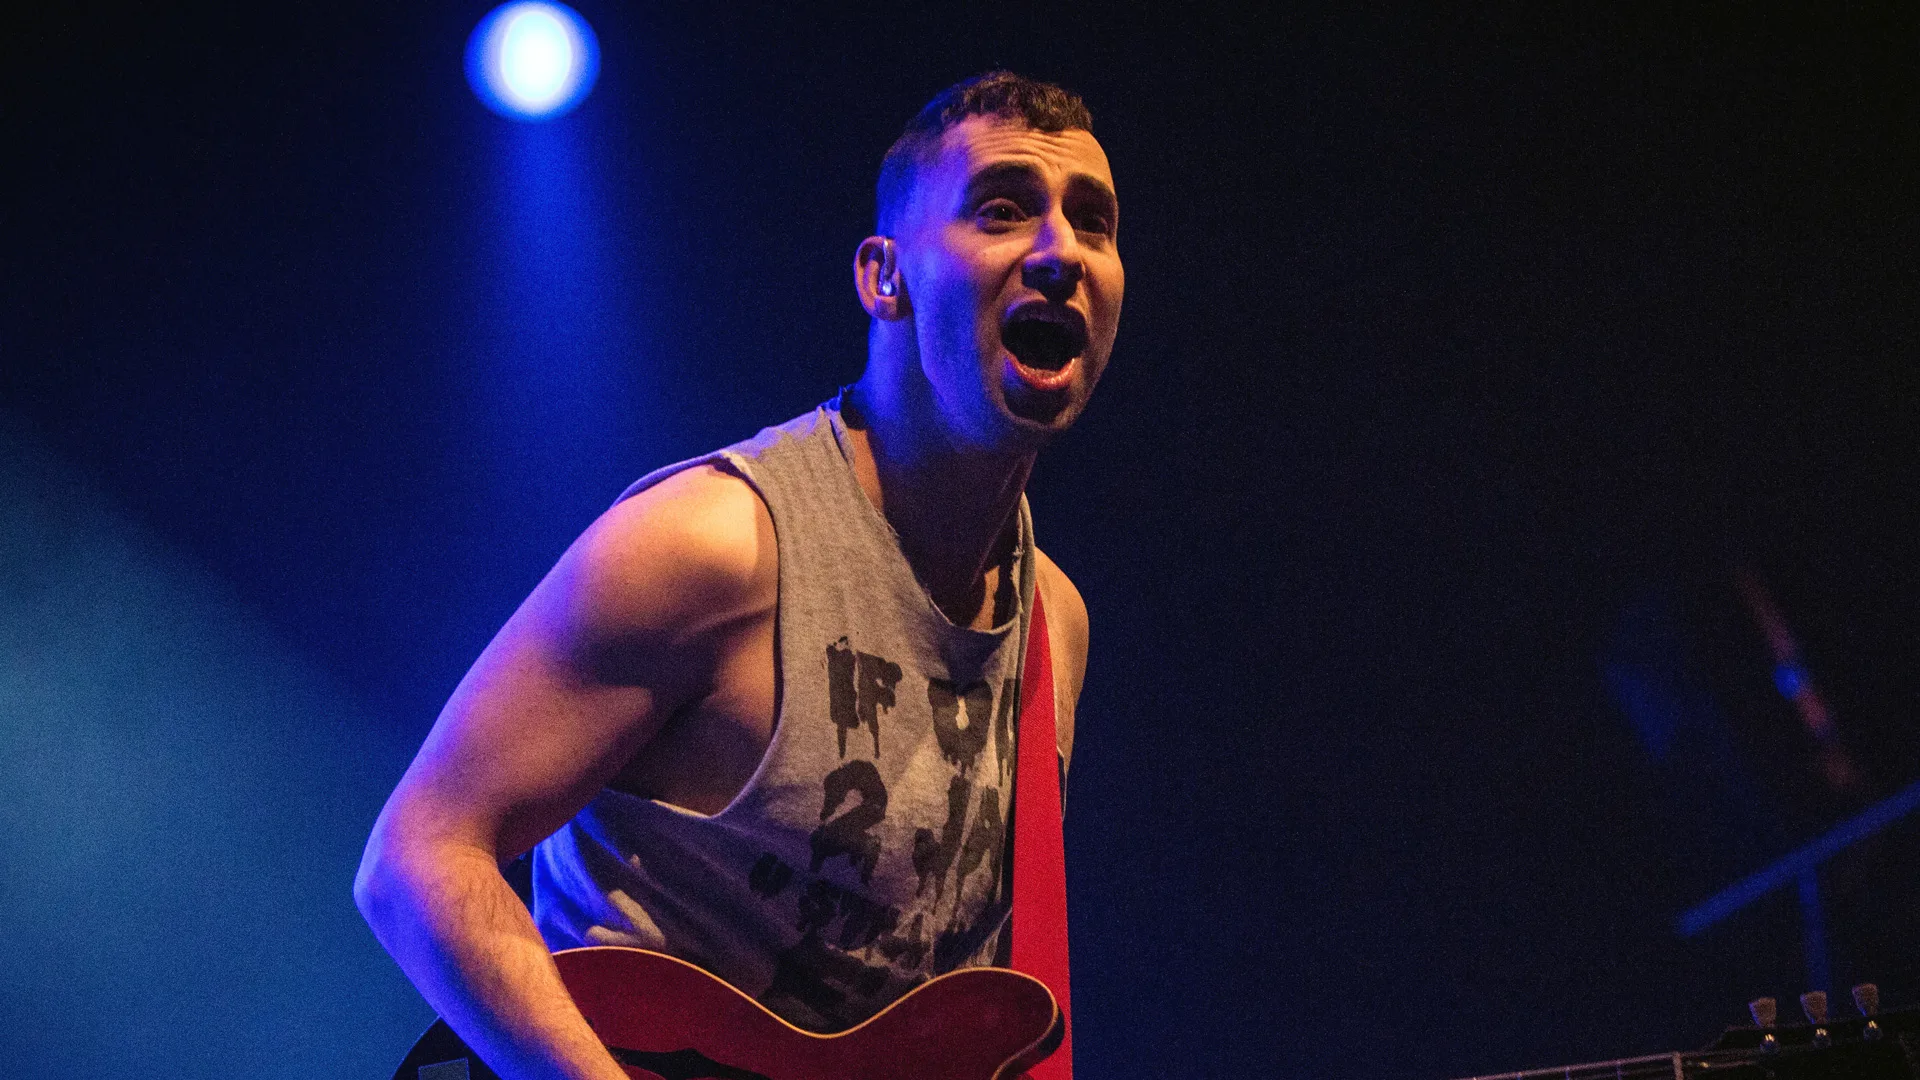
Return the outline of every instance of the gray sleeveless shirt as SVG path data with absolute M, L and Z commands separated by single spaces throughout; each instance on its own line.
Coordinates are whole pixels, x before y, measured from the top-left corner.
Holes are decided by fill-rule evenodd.
M 725 450 L 653 472 L 630 488 L 623 499 L 683 469 L 710 463 L 743 477 L 766 503 L 778 538 L 778 700 L 773 739 L 754 775 L 730 805 L 711 817 L 609 788 L 534 851 L 534 916 L 550 948 L 614 943 L 668 952 L 709 970 L 801 1028 L 825 1032 L 855 1025 L 933 974 L 994 962 L 1011 903 L 1006 871 L 1018 684 L 1035 574 L 1030 522 L 1024 499 L 1019 512 L 1019 615 L 987 632 L 955 626 L 935 607 L 915 577 L 890 527 L 858 486 L 837 400 Z

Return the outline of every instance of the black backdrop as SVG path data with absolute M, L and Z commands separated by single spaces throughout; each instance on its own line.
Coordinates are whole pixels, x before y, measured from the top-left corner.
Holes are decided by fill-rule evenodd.
M 537 131 L 486 114 L 461 81 L 460 47 L 484 5 L 285 4 L 178 11 L 50 6 L 23 16 L 0 81 L 5 168 L 0 410 L 356 702 L 341 851 L 288 918 L 342 915 L 357 837 L 467 662 L 570 538 L 633 476 L 801 411 L 859 373 L 865 329 L 847 284 L 879 154 L 916 106 L 952 80 L 998 64 L 1067 83 L 1088 97 L 1121 191 L 1129 296 L 1114 364 L 1085 423 L 1043 458 L 1031 490 L 1041 541 L 1087 595 L 1095 636 L 1068 819 L 1081 1065 L 1086 1076 L 1446 1076 L 1699 1044 L 1757 994 L 1803 988 L 1798 909 L 1777 896 L 1690 942 L 1671 930 L 1680 910 L 1920 773 L 1914 418 L 1920 338 L 1920 15 L 1911 4 L 1349 6 L 1214 15 L 1193 6 L 579 5 L 601 36 L 602 82 L 577 114 Z M 1649 755 L 1602 677 L 1623 613 L 1650 602 L 1678 615 L 1691 677 L 1711 692 L 1778 834 L 1730 832 Z M 1837 987 L 1877 975 L 1896 1002 L 1920 995 L 1913 823 L 1841 861 L 1826 878 Z M 1866 779 L 1827 792 L 1728 577 L 1741 564 L 1763 577 L 1787 613 Z M 209 965 L 191 979 L 285 983 L 293 970 Z M 560 231 L 542 265 L 512 271 L 542 221 Z M 45 1047 L 16 1030 L 13 1058 L 32 1064 Z M 526 212 L 546 182 L 575 193 Z M 426 1014 L 383 982 L 403 1021 Z M 347 949 L 376 947 L 346 918 Z

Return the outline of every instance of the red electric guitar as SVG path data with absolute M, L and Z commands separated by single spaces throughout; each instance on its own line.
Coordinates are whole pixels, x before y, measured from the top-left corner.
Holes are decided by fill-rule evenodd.
M 618 1062 L 637 1080 L 1013 1080 L 1059 1047 L 1065 1023 L 1049 989 L 1032 977 L 1007 969 L 975 968 L 954 971 L 923 983 L 859 1026 L 835 1035 L 816 1035 L 791 1026 L 736 989 L 695 966 L 663 954 L 623 947 L 590 947 L 557 952 L 554 959 L 570 995 Z M 393 1080 L 494 1080 L 495 1074 L 441 1021 L 435 1022 L 400 1065 Z

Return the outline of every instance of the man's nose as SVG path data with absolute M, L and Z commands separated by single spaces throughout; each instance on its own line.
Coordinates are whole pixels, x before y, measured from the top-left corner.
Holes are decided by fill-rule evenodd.
M 1035 247 L 1022 264 L 1022 279 L 1025 286 L 1040 292 L 1050 303 L 1065 303 L 1072 296 L 1086 270 L 1076 234 L 1064 215 L 1056 212 L 1035 237 Z

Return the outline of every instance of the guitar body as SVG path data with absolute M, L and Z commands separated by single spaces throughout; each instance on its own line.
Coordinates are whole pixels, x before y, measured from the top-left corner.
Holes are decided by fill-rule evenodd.
M 1030 976 L 1000 968 L 967 968 L 929 980 L 854 1029 L 831 1035 L 816 1035 L 790 1025 L 741 992 L 694 965 L 651 951 L 617 947 L 592 947 L 561 951 L 554 958 L 570 995 L 615 1057 L 636 1080 L 1013 1080 L 1060 1045 L 1065 1023 L 1048 988 Z M 495 1076 L 442 1021 L 436 1021 L 401 1064 L 393 1080 L 494 1080 Z

